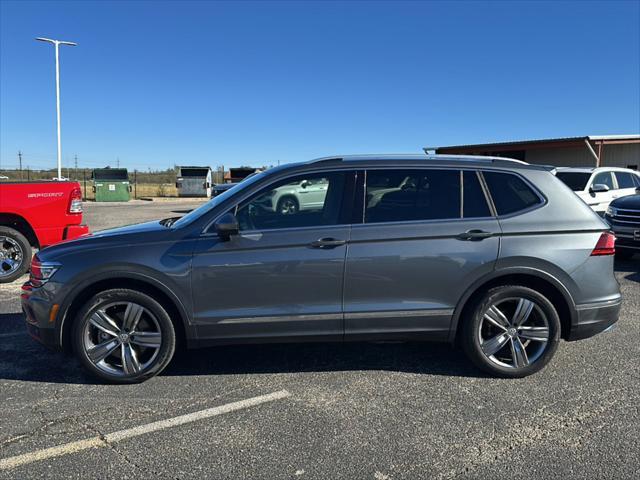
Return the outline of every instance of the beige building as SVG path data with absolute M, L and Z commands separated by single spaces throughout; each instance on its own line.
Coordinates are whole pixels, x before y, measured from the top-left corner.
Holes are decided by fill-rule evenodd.
M 597 136 L 590 136 L 519 141 L 483 144 L 439 147 L 434 150 L 439 154 L 464 154 L 497 156 L 514 158 L 534 164 L 574 167 L 585 167 L 608 166 L 624 167 L 640 170 L 640 135 L 607 135 Z

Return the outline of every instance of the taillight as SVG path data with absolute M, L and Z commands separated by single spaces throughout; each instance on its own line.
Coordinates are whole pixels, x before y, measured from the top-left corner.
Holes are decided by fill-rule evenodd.
M 615 255 L 615 240 L 616 238 L 614 234 L 610 232 L 603 232 L 598 241 L 591 254 L 591 256 Z
M 73 214 L 82 213 L 83 210 L 82 205 L 82 193 L 80 189 L 76 187 L 72 189 L 70 196 L 70 201 L 68 211 L 68 213 Z
M 60 264 L 48 262 L 41 262 L 36 254 L 33 256 L 30 268 L 30 282 L 33 286 L 37 287 L 41 286 L 48 281 L 59 268 Z

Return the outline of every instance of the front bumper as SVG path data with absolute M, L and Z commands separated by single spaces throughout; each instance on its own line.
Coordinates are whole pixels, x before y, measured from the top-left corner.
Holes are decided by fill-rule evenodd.
M 572 326 L 567 339 L 569 341 L 579 340 L 591 337 L 605 330 L 617 322 L 622 302 L 621 298 L 608 301 L 582 305 L 577 305 L 577 322 Z
M 57 318 L 52 313 L 53 303 L 47 300 L 46 296 L 34 295 L 33 286 L 28 282 L 22 286 L 21 305 L 27 328 L 28 333 L 32 338 L 49 347 L 57 349 L 60 349 L 59 336 L 56 327 Z

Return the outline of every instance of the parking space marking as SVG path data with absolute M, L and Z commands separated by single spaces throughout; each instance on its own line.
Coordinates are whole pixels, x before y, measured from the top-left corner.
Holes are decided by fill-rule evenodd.
M 98 436 L 32 452 L 0 459 L 0 471 L 7 470 L 38 461 L 61 456 L 93 448 L 105 447 L 112 443 L 149 433 L 185 424 L 231 412 L 252 407 L 265 403 L 286 398 L 291 395 L 286 389 L 275 392 L 203 410 L 122 430 L 107 434 L 102 437 Z

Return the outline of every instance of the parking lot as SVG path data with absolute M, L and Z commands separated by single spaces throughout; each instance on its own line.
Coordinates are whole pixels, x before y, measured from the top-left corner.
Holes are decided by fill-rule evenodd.
M 107 386 L 86 375 L 74 359 L 49 351 L 27 337 L 20 312 L 19 297 L 21 281 L 0 286 L 0 478 L 48 478 L 64 473 L 69 478 L 370 478 L 376 480 L 406 478 L 639 478 L 640 465 L 640 255 L 633 260 L 616 263 L 616 274 L 625 298 L 617 329 L 578 343 L 562 343 L 552 363 L 540 373 L 518 381 L 489 378 L 475 370 L 460 352 L 447 345 L 410 343 L 273 345 L 221 347 L 181 353 L 163 374 L 141 385 Z M 183 214 L 201 202 L 176 200 L 157 202 L 134 201 L 127 204 L 85 204 L 85 220 L 93 230 Z

